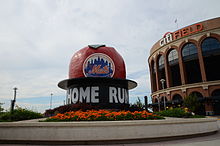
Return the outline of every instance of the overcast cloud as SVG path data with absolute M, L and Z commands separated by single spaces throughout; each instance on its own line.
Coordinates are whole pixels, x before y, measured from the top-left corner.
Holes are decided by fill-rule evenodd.
M 62 105 L 65 98 L 65 91 L 58 88 L 57 83 L 62 80 L 68 78 L 68 65 L 73 54 L 78 50 L 90 44 L 104 44 L 108 46 L 115 47 L 125 60 L 127 71 L 127 78 L 138 82 L 138 87 L 130 92 L 130 97 L 139 97 L 143 98 L 146 94 L 150 98 L 150 79 L 148 65 L 147 61 L 150 49 L 154 43 L 160 39 L 167 31 L 171 32 L 177 30 L 177 25 L 173 22 L 177 19 L 179 29 L 180 28 L 203 20 L 220 17 L 219 0 L 160 0 L 83 0 L 0 0 L 0 102 L 5 102 L 4 107 L 9 108 L 10 101 L 13 97 L 13 87 L 18 87 L 17 102 L 18 105 L 36 110 L 42 112 L 49 107 L 50 94 L 53 93 L 53 107 Z

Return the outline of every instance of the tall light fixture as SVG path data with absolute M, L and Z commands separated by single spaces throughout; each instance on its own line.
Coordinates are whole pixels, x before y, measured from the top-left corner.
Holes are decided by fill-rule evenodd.
M 19 88 L 15 87 L 13 88 L 14 92 L 14 98 L 15 99 L 11 100 L 11 112 L 15 111 L 14 110 L 14 108 L 16 100 L 17 89 Z
M 164 87 L 165 81 L 165 79 L 161 79 L 160 81 L 162 86 L 163 91 L 165 87 L 165 85 Z M 164 110 L 166 110 L 166 105 L 165 96 L 163 97 L 164 103 Z

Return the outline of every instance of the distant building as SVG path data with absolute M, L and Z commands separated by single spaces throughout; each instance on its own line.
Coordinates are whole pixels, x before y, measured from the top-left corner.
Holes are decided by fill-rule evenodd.
M 188 26 L 171 33 L 171 32 L 166 33 L 159 41 L 154 44 L 150 51 L 150 55 L 148 59 L 149 66 L 150 70 L 151 79 L 152 95 L 152 105 L 154 110 L 158 110 L 158 103 L 161 104 L 160 108 L 164 108 L 163 101 L 166 100 L 167 105 L 177 105 L 182 103 L 183 99 L 187 96 L 191 94 L 196 94 L 199 99 L 199 101 L 203 103 L 204 108 L 200 111 L 207 115 L 220 114 L 220 18 L 215 18 Z M 164 84 L 162 84 L 161 79 L 165 79 Z

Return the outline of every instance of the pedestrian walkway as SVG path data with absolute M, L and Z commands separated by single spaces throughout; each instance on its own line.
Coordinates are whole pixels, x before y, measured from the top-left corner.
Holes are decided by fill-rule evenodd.
M 220 120 L 220 116 L 219 115 L 217 116 L 206 116 L 212 118 L 214 117 L 218 119 L 216 120 Z

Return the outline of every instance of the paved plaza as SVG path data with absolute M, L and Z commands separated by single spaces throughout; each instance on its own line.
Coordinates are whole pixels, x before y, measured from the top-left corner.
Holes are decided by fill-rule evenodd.
M 219 146 L 220 142 L 220 132 L 216 132 L 218 133 L 212 135 L 199 137 L 191 138 L 176 140 L 167 141 L 159 142 L 149 143 L 133 144 L 127 144 L 122 146 L 133 146 L 137 145 L 142 146 L 167 146 L 171 145 L 176 146 L 174 145 L 183 146 Z M 219 116 L 218 123 L 219 129 L 220 127 L 220 118 Z

